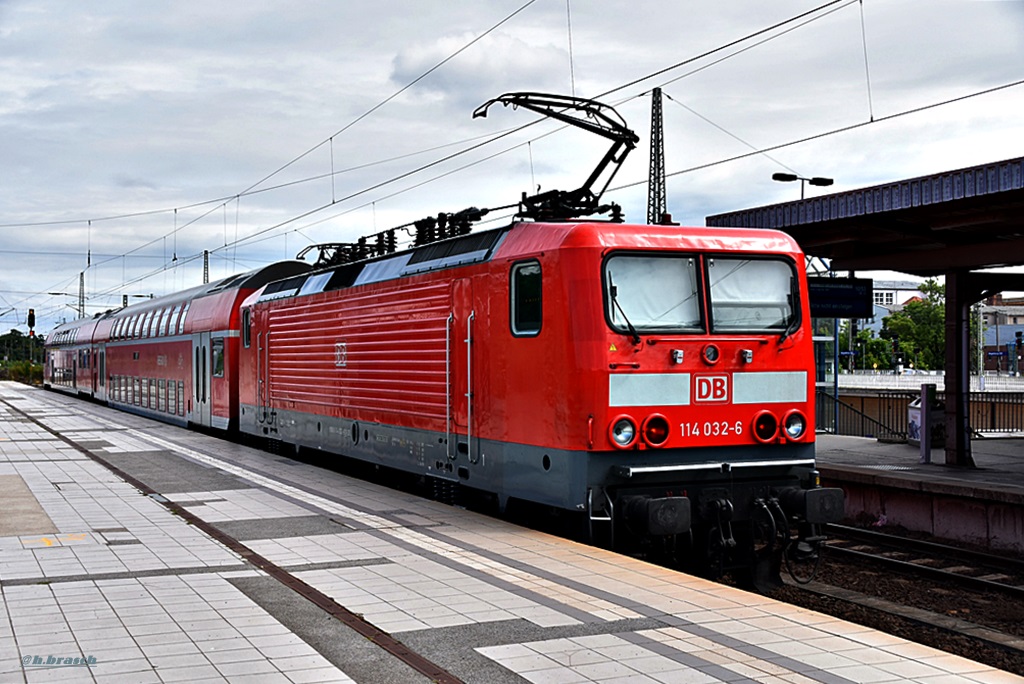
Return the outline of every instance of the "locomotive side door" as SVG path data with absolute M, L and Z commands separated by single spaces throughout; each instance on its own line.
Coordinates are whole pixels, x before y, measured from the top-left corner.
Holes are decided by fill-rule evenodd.
M 460 279 L 453 282 L 453 296 L 452 315 L 448 340 L 449 376 L 448 382 L 451 418 L 448 455 L 450 459 L 467 458 L 472 464 L 479 460 L 479 437 L 475 434 L 476 424 L 474 417 L 474 398 L 475 356 L 477 352 L 474 341 L 477 334 L 478 323 L 474 306 L 472 280 Z
M 252 327 L 259 331 L 254 338 L 256 374 L 256 402 L 258 406 L 257 415 L 258 424 L 267 425 L 272 422 L 273 415 L 270 409 L 270 402 L 269 343 L 268 312 L 253 309 L 252 314 Z
M 192 398 L 193 414 L 192 419 L 194 423 L 207 427 L 211 426 L 211 407 L 210 386 L 212 370 L 210 362 L 210 332 L 202 332 L 192 336 L 193 353 L 192 358 L 192 377 L 193 393 Z

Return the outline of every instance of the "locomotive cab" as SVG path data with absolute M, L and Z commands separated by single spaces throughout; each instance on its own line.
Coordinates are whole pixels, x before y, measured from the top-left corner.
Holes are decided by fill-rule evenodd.
M 774 575 L 783 552 L 811 539 L 811 550 L 821 538 L 817 526 L 843 517 L 842 490 L 821 488 L 814 467 L 814 385 L 810 322 L 802 255 L 789 237 L 770 231 L 724 230 L 705 241 L 695 232 L 669 234 L 649 225 L 639 240 L 639 228 L 618 230 L 615 242 L 606 238 L 597 264 L 601 276 L 590 298 L 600 309 L 598 340 L 601 365 L 594 368 L 606 389 L 589 408 L 587 513 L 592 529 L 606 527 L 608 536 L 632 539 L 673 538 L 691 546 L 690 554 L 720 569 L 765 564 Z

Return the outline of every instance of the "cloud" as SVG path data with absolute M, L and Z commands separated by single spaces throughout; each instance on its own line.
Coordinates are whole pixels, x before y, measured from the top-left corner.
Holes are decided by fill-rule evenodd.
M 457 110 L 471 109 L 502 93 L 521 90 L 540 91 L 565 91 L 565 78 L 554 69 L 553 65 L 568 65 L 568 56 L 565 50 L 549 44 L 531 44 L 520 38 L 496 31 L 486 36 L 473 45 L 472 49 L 455 56 L 444 67 L 425 77 L 416 92 L 418 98 L 442 97 Z M 405 48 L 394 58 L 391 79 L 397 85 L 404 86 L 472 41 L 475 36 L 467 32 L 443 37 L 429 43 L 418 43 Z

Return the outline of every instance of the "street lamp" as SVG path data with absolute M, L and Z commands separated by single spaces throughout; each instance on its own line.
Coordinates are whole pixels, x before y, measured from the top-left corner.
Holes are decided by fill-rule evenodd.
M 791 182 L 799 180 L 801 183 L 801 199 L 805 198 L 805 182 L 813 186 L 831 186 L 834 182 L 834 178 L 814 177 L 808 178 L 800 177 L 795 174 L 777 172 L 772 175 L 773 180 L 781 182 Z

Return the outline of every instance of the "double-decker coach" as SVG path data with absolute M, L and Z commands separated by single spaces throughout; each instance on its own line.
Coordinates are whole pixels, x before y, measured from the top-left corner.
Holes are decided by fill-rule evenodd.
M 237 424 L 237 369 L 240 301 L 268 282 L 309 270 L 307 263 L 287 261 L 102 314 L 86 322 L 77 321 L 58 327 L 47 341 L 48 357 L 44 384 L 59 389 L 72 389 L 121 409 L 180 425 L 191 424 L 225 430 Z M 68 378 L 76 378 L 74 386 L 70 385 Z
M 103 314 L 99 314 L 92 318 L 82 318 L 59 325 L 48 335 L 45 342 L 46 356 L 44 367 L 44 386 L 67 393 L 78 394 L 91 398 L 95 397 L 97 392 L 102 393 L 105 382 L 103 363 L 104 359 L 96 354 L 94 336 Z

